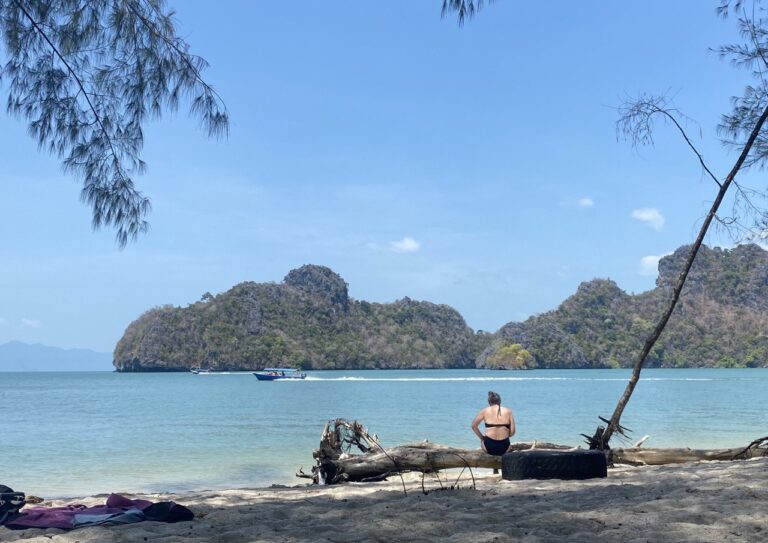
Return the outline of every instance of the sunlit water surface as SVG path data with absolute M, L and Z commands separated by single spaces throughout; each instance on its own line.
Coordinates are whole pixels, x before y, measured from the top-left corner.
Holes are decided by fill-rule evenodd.
M 293 474 L 302 465 L 308 472 L 324 423 L 339 416 L 362 421 L 386 446 L 425 439 L 458 447 L 478 447 L 469 425 L 476 411 L 484 406 L 487 390 L 495 390 L 515 413 L 520 441 L 542 440 L 577 445 L 584 440 L 578 434 L 594 432 L 600 416 L 609 417 L 629 378 L 629 370 L 539 370 L 516 372 L 473 370 L 373 371 L 310 372 L 305 382 L 260 382 L 250 373 L 195 375 L 188 373 L 160 374 L 77 373 L 0 373 L 0 452 L 0 484 L 44 497 L 75 496 L 124 491 L 183 491 L 301 483 Z M 768 383 L 768 369 L 723 369 L 647 370 L 636 390 L 622 419 L 635 440 L 650 433 L 649 446 L 729 447 L 742 445 L 768 433 L 768 412 L 764 401 Z

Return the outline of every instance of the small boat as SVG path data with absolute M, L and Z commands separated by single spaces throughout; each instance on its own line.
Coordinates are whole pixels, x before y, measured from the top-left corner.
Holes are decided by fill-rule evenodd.
M 252 373 L 261 381 L 270 381 L 290 379 L 292 380 L 299 379 L 306 379 L 306 374 L 294 368 L 265 368 L 261 371 Z
M 190 371 L 194 374 L 196 375 L 201 374 L 208 374 L 212 373 L 212 370 L 208 369 L 198 368 L 191 368 Z

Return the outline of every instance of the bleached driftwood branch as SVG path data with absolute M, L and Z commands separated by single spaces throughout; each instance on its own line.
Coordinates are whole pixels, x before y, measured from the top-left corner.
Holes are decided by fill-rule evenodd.
M 622 449 L 614 449 L 607 451 L 609 462 L 636 465 L 657 465 L 703 461 L 716 461 L 745 459 L 768 456 L 768 436 L 756 440 L 745 447 L 717 449 L 663 448 L 642 449 L 637 447 Z

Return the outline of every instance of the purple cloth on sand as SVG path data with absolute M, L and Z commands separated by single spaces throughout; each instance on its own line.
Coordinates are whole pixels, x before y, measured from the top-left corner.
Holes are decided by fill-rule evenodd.
M 12 520 L 5 523 L 5 527 L 18 529 L 25 528 L 50 528 L 71 529 L 73 526 L 74 515 L 82 512 L 89 508 L 84 505 L 77 504 L 62 507 L 48 508 L 41 507 L 25 508 L 21 514 Z
M 19 516 L 4 524 L 8 528 L 14 529 L 37 528 L 55 528 L 70 530 L 75 526 L 75 515 L 84 515 L 99 516 L 120 514 L 132 509 L 144 510 L 158 504 L 145 500 L 132 500 L 116 494 L 111 494 L 104 505 L 88 507 L 80 504 L 58 507 L 42 507 L 24 508 Z M 173 522 L 180 520 L 191 520 L 194 515 L 186 508 L 173 502 L 159 502 L 172 504 L 169 510 L 173 512 L 172 518 L 158 518 L 153 516 L 150 520 Z M 178 511 L 189 513 L 182 518 L 178 518 Z

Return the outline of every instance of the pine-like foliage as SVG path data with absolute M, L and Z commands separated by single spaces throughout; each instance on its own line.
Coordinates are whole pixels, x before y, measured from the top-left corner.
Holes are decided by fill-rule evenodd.
M 723 0 L 717 12 L 723 16 L 737 15 L 739 30 L 742 38 L 741 42 L 722 46 L 717 49 L 721 57 L 731 61 L 732 65 L 750 70 L 752 80 L 745 88 L 743 94 L 732 99 L 733 107 L 731 112 L 723 116 L 720 128 L 725 144 L 740 150 L 758 118 L 768 103 L 768 17 L 768 9 L 756 0 L 749 5 L 737 0 Z M 768 137 L 762 131 L 758 136 L 745 163 L 746 166 L 756 165 L 765 169 L 768 156 Z
M 7 111 L 29 123 L 29 132 L 41 148 L 62 158 L 65 170 L 83 179 L 82 200 L 92 207 L 93 228 L 114 227 L 117 243 L 122 247 L 148 228 L 149 200 L 134 186 L 134 178 L 146 169 L 140 155 L 143 144 L 143 123 L 167 110 L 175 110 L 183 100 L 189 104 L 190 114 L 199 118 L 204 130 L 211 136 L 227 135 L 229 116 L 221 99 L 201 75 L 207 64 L 203 59 L 190 53 L 188 44 L 176 34 L 172 12 L 165 7 L 163 0 L 0 0 L 0 32 L 2 39 L 4 62 L 0 68 L 0 80 L 7 92 Z
M 483 0 L 443 0 L 442 5 L 442 16 L 445 16 L 449 13 L 456 13 L 458 23 L 460 26 L 464 24 L 465 19 L 471 19 L 483 6 Z

